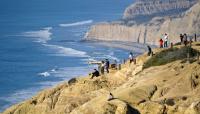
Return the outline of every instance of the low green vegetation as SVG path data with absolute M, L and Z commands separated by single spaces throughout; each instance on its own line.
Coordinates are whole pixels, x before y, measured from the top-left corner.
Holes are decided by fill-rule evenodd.
M 176 47 L 174 48 L 170 48 L 162 51 L 158 53 L 153 56 L 144 64 L 144 68 L 147 68 L 153 66 L 157 66 L 162 65 L 178 60 L 187 60 L 187 55 L 188 57 L 187 53 L 189 53 L 189 57 L 192 58 L 196 56 L 197 52 L 197 51 L 189 47 L 176 48 Z

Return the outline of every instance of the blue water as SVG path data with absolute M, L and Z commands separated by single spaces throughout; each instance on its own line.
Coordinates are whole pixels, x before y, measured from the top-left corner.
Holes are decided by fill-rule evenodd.
M 128 51 L 110 47 L 105 47 L 97 43 L 85 42 L 81 42 L 81 40 L 84 36 L 85 32 L 89 29 L 90 26 L 98 22 L 105 21 L 110 21 L 118 19 L 122 16 L 124 10 L 133 0 L 83 0 L 85 1 L 77 0 L 1 0 L 0 3 L 0 112 L 12 105 L 31 97 L 41 90 L 59 83 L 73 77 L 86 75 L 96 66 L 88 65 L 87 62 L 91 60 L 99 60 L 109 58 L 111 61 L 115 59 L 119 61 L 122 59 L 127 57 Z

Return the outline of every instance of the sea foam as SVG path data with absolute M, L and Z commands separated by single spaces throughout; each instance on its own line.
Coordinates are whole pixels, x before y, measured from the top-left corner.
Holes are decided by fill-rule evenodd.
M 86 52 L 77 50 L 70 48 L 65 47 L 56 45 L 44 44 L 43 45 L 45 46 L 49 48 L 50 48 L 50 49 L 55 51 L 55 54 L 52 55 L 58 56 L 62 56 L 75 57 L 91 57 L 89 56 L 88 56 Z
M 36 42 L 46 43 L 48 40 L 51 40 L 51 37 L 52 33 L 50 31 L 54 28 L 50 27 L 47 27 L 40 30 L 36 31 L 30 31 L 24 32 L 20 35 L 27 37 L 35 38 L 36 40 Z
M 87 21 L 82 21 L 73 23 L 63 24 L 59 24 L 60 27 L 65 27 L 78 26 L 82 25 L 89 24 L 93 23 L 93 20 L 85 20 Z
M 11 106 L 11 104 L 15 104 L 23 101 L 26 99 L 30 98 L 36 94 L 36 92 L 37 92 L 43 89 L 44 88 L 39 87 L 35 88 L 30 88 L 17 91 L 13 91 L 13 93 L 8 95 L 9 96 L 1 97 L 0 98 L 0 102 L 1 100 L 9 103 L 7 104 L 2 107 L 0 107 L 1 110 L 5 110 L 7 108 Z
M 39 73 L 38 75 L 46 77 L 50 76 L 50 73 L 48 72 L 41 72 L 43 73 Z

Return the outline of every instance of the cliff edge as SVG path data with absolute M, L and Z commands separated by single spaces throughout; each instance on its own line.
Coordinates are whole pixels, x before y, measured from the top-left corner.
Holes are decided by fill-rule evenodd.
M 167 33 L 171 42 L 175 42 L 179 41 L 179 34 L 182 33 L 186 33 L 192 35 L 193 35 L 200 32 L 200 2 L 190 1 L 192 2 L 190 2 L 186 0 L 181 2 L 188 3 L 186 10 L 186 11 L 179 13 L 176 14 L 178 15 L 170 15 L 154 16 L 154 12 L 158 12 L 153 10 L 156 9 L 161 13 L 166 10 L 167 10 L 167 8 L 160 11 L 158 8 L 157 9 L 158 5 L 154 6 L 156 5 L 151 6 L 148 11 L 153 11 L 150 13 L 136 13 L 126 14 L 127 10 L 126 12 L 125 10 L 125 18 L 132 18 L 132 16 L 143 15 L 143 16 L 139 18 L 142 19 L 151 18 L 148 20 L 142 20 L 142 22 L 137 22 L 137 19 L 123 20 L 110 23 L 100 23 L 93 26 L 90 29 L 86 34 L 85 36 L 85 40 L 95 40 L 116 41 L 125 41 L 132 42 L 145 43 L 152 44 L 156 45 L 159 40 L 160 39 L 162 34 Z M 175 9 L 173 9 L 179 11 L 182 7 L 186 7 L 184 5 L 175 7 L 177 5 L 174 5 Z M 173 1 L 178 1 L 174 3 L 174 4 L 178 4 L 179 0 L 171 0 Z M 137 7 L 135 5 L 139 3 L 135 3 L 133 8 Z M 149 16 L 151 13 L 153 16 Z M 154 0 L 157 1 L 159 0 Z
M 136 58 L 136 64 L 129 64 L 129 62 L 122 65 L 122 70 L 111 70 L 111 73 L 90 80 L 90 76 L 84 77 L 74 78 L 69 81 L 54 88 L 48 89 L 41 92 L 31 99 L 11 107 L 4 111 L 3 114 L 106 114 L 152 114 L 200 114 L 200 61 L 197 57 L 198 54 L 196 53 L 200 51 L 200 42 L 193 44 L 191 48 L 183 46 L 175 46 L 174 48 L 164 49 L 154 49 L 155 56 L 150 57 L 145 53 Z M 114 97 L 108 101 L 110 91 Z M 190 59 L 187 59 L 187 54 L 189 51 Z

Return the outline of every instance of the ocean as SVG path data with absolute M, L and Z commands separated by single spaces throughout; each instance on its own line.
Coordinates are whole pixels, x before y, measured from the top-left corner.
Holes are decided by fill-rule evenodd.
M 92 42 L 81 42 L 85 34 L 91 25 L 103 21 L 109 21 L 116 20 L 121 18 L 124 10 L 129 4 L 133 2 L 132 0 L 128 0 L 124 1 L 120 0 L 83 0 L 85 1 L 77 0 L 1 0 L 0 3 L 0 112 L 12 105 L 27 99 L 43 89 L 51 87 L 57 84 L 68 80 L 73 77 L 85 76 L 97 66 L 88 64 L 88 61 L 95 60 L 102 60 L 108 58 L 111 62 L 115 60 L 119 62 L 123 59 L 127 58 L 129 51 L 123 49 L 100 45 L 102 43 Z

